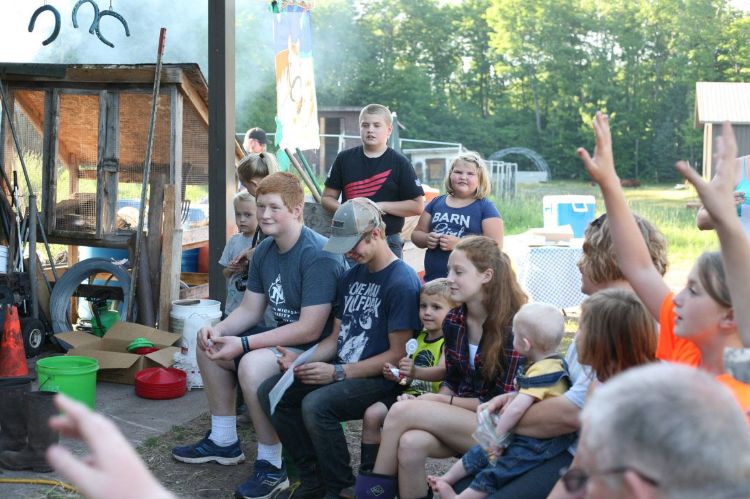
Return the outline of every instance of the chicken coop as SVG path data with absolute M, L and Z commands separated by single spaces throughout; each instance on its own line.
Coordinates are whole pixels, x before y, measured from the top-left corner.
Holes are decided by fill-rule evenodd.
M 0 64 L 0 77 L 7 93 L 6 105 L 11 116 L 32 189 L 38 195 L 40 219 L 50 243 L 69 246 L 69 263 L 76 262 L 80 247 L 128 250 L 132 255 L 139 212 L 156 65 L 94 65 Z M 197 64 L 163 64 L 155 124 L 150 179 L 150 198 L 146 202 L 148 241 L 152 272 L 180 270 L 180 254 L 168 248 L 188 250 L 204 245 L 208 238 L 208 90 L 206 81 Z M 19 161 L 4 112 L 0 129 L 0 164 L 8 176 L 20 170 Z M 164 252 L 160 246 L 162 219 L 182 241 L 167 240 L 172 234 L 164 234 Z M 29 192 L 24 182 L 19 182 L 23 200 Z M 168 185 L 173 185 L 173 195 L 164 196 Z M 236 157 L 240 159 L 241 149 L 236 144 Z M 165 256 L 178 262 L 164 262 Z

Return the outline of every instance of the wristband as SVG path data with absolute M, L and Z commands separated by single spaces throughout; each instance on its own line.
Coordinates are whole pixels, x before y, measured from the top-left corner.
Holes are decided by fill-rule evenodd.
M 250 352 L 249 342 L 247 337 L 246 336 L 242 336 L 244 337 L 241 337 L 241 342 L 243 350 L 243 353 L 247 353 Z

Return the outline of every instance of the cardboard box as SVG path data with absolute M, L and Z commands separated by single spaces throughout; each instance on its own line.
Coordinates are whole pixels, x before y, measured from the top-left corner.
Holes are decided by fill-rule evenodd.
M 125 384 L 134 384 L 135 374 L 142 369 L 150 367 L 169 367 L 173 364 L 174 353 L 181 350 L 173 345 L 182 337 L 178 334 L 162 331 L 134 323 L 124 322 L 116 322 L 102 338 L 83 332 L 76 331 L 56 334 L 55 337 L 68 349 L 67 355 L 77 355 L 95 358 L 99 362 L 100 368 L 97 374 L 97 380 Z M 146 355 L 131 354 L 127 350 L 127 345 L 137 337 L 144 337 L 162 349 Z

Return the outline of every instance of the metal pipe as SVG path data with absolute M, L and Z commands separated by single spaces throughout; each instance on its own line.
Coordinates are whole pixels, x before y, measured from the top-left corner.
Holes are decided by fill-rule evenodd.
M 138 267 L 141 241 L 144 224 L 144 215 L 150 170 L 154 136 L 156 114 L 159 94 L 161 74 L 162 60 L 166 34 L 166 28 L 162 27 L 160 31 L 157 58 L 156 71 L 152 96 L 152 102 L 148 134 L 147 145 L 142 178 L 142 187 L 139 211 L 138 227 L 136 235 L 135 254 L 132 271 L 132 285 L 129 290 L 129 299 L 127 313 L 127 317 L 128 321 L 133 321 L 134 299 L 135 290 L 138 273 Z

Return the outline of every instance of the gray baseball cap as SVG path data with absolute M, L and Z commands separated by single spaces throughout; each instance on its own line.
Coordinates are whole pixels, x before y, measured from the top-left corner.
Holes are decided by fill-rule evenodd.
M 331 227 L 331 235 L 323 250 L 333 253 L 343 254 L 353 249 L 366 234 L 375 228 L 382 225 L 381 211 L 375 203 L 367 198 L 360 197 L 349 200 L 339 206 L 333 217 Z

